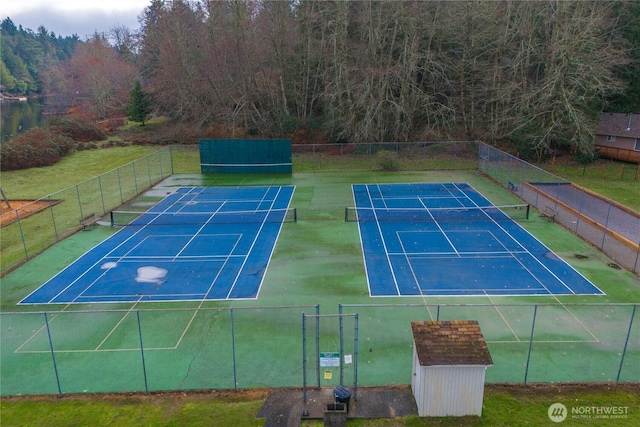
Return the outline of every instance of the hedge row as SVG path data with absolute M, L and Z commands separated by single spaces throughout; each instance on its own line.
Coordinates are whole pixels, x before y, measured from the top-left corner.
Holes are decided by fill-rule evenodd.
M 106 138 L 107 136 L 103 129 L 91 120 L 69 116 L 57 118 L 49 123 L 48 128 L 54 132 L 66 135 L 75 141 L 80 142 L 98 141 Z
M 83 144 L 76 146 L 76 142 L 85 142 L 105 139 L 106 135 L 102 129 L 90 121 L 68 117 L 54 120 L 46 128 L 35 128 L 16 136 L 0 145 L 0 170 L 6 171 L 53 165 L 59 161 L 73 149 L 80 148 Z

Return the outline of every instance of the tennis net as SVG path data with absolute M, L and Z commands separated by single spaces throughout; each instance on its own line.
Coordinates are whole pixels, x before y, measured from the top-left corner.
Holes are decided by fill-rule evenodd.
M 420 222 L 424 221 L 443 222 L 499 221 L 525 219 L 529 219 L 530 205 L 524 204 L 520 205 L 489 206 L 481 207 L 455 208 L 382 208 L 360 207 L 345 207 L 345 222 Z
M 179 212 L 175 213 L 146 211 L 145 212 L 127 211 L 111 211 L 110 216 L 112 226 L 176 226 L 191 225 L 224 224 L 263 223 L 274 223 L 297 222 L 297 212 L 296 208 L 284 208 L 281 209 L 238 211 L 200 212 Z

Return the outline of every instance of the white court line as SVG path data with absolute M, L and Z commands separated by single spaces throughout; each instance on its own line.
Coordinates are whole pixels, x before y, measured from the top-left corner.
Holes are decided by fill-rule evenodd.
M 369 188 L 369 185 L 365 185 L 370 202 L 373 209 L 372 211 L 376 220 L 376 226 L 380 235 L 388 265 L 393 279 L 396 290 L 396 295 L 401 295 L 398 284 L 393 265 L 391 261 L 387 247 L 386 241 L 380 225 L 380 221 L 378 219 L 375 207 L 373 206 L 373 202 Z M 378 191 L 378 193 L 382 196 L 379 184 L 376 184 Z M 386 202 L 382 198 L 384 204 L 386 208 Z
M 540 260 L 531 253 L 528 248 L 521 244 L 519 240 L 517 239 L 509 232 L 497 221 L 481 209 L 480 209 L 494 224 L 508 236 L 521 247 L 540 265 L 552 275 L 564 286 L 573 294 L 576 293 L 561 280 L 556 275 L 540 262 Z M 546 289 L 549 295 L 554 295 L 548 289 L 543 282 L 538 279 L 536 275 L 532 274 L 530 270 L 519 260 L 515 258 L 516 261 L 521 264 L 522 268 L 529 272 L 540 285 L 545 289 Z M 481 208 L 476 202 L 469 198 L 469 199 L 476 207 Z M 481 194 L 474 189 L 479 196 Z M 462 192 L 462 190 L 458 188 L 458 190 Z
M 119 328 L 122 323 L 134 310 L 139 301 L 134 302 L 131 307 L 106 335 L 96 348 L 85 350 L 64 350 L 56 349 L 56 353 L 83 353 L 100 352 L 139 351 L 139 348 L 125 349 L 103 349 L 101 348 L 115 331 Z M 163 257 L 131 257 L 127 259 L 125 254 L 125 257 L 116 257 L 108 255 L 128 241 L 134 236 L 138 235 L 143 229 L 150 225 L 144 225 L 141 229 L 134 233 L 103 257 L 91 266 L 90 269 L 94 268 L 97 264 L 103 263 L 105 259 L 116 259 L 120 262 L 133 262 L 131 259 L 139 258 L 140 259 L 157 259 Z M 198 258 L 225 258 L 225 262 L 216 275 L 217 278 L 223 269 L 227 261 L 231 258 L 240 258 L 245 257 L 245 263 L 247 255 L 231 255 L 243 235 L 238 234 L 232 249 L 227 255 L 202 256 Z M 188 331 L 198 312 L 196 308 L 194 313 L 185 327 L 180 337 L 177 341 L 175 346 L 171 347 L 156 347 L 158 348 L 145 347 L 145 350 L 175 350 L 180 344 L 182 340 Z M 49 353 L 51 350 L 35 351 L 21 351 L 21 349 L 34 339 L 40 333 L 46 328 L 46 323 L 21 345 L 15 351 L 15 353 Z M 197 299 L 200 303 L 199 309 L 206 300 L 206 297 L 216 281 L 214 280 L 206 293 L 192 294 L 190 295 L 204 295 L 204 298 Z M 178 201 L 175 202 L 164 211 L 165 212 L 188 195 L 192 194 L 193 189 L 188 192 L 183 194 Z M 74 302 L 78 300 L 89 288 L 87 288 L 75 297 Z M 267 192 L 266 191 L 260 203 L 264 201 Z M 143 295 L 136 295 L 141 299 L 145 296 Z M 76 279 L 77 282 L 86 272 Z M 69 285 L 61 292 L 56 295 L 57 296 L 69 287 Z M 49 323 L 56 318 L 48 319 Z M 265 217 L 262 226 L 267 221 Z M 127 303 L 131 303 L 131 301 L 124 301 Z M 275 199 L 270 202 L 275 203 Z M 67 303 L 67 308 L 71 305 Z M 56 317 L 62 314 L 58 313 Z M 182 259 L 190 257 L 182 257 Z M 94 282 L 89 287 L 93 286 Z M 172 294 L 164 294 L 167 295 L 174 295 Z
M 486 296 L 489 301 L 494 305 L 494 307 L 498 313 L 498 314 L 505 324 L 516 340 L 516 341 L 520 341 L 520 340 L 517 334 L 510 324 L 506 319 L 492 299 L 490 295 L 487 294 Z
M 187 243 L 182 247 L 175 256 L 174 259 L 180 257 L 180 255 L 188 246 L 195 239 L 211 220 L 216 213 L 220 211 L 226 203 L 227 202 L 223 202 L 218 208 L 218 209 L 211 214 L 206 222 L 203 224 L 201 226 L 191 237 Z
M 140 227 L 140 229 L 133 233 L 126 239 L 115 247 L 104 256 L 99 259 L 84 272 L 80 275 L 67 286 L 60 291 L 60 292 L 50 299 L 47 303 L 52 303 L 52 301 L 78 282 L 82 278 L 90 271 L 91 271 L 99 265 L 104 263 L 104 258 L 112 253 L 121 247 L 143 231 L 151 225 L 145 225 Z M 81 292 L 77 294 L 73 301 L 74 302 L 80 296 L 87 292 L 95 283 L 95 281 L 93 281 Z M 189 192 L 180 196 L 179 200 L 187 196 Z M 87 255 L 85 253 L 83 256 Z
M 138 301 L 134 302 L 132 306 L 130 307 L 128 311 L 126 311 L 122 317 L 113 327 L 110 332 L 106 334 L 106 335 L 103 339 L 94 350 L 99 350 L 102 346 L 116 330 L 129 315 L 134 309 L 140 300 L 140 298 Z M 142 296 L 139 297 L 142 298 Z
M 426 308 L 430 318 L 433 319 L 434 317 L 432 313 L 428 304 L 426 295 L 424 293 L 416 275 L 413 266 L 409 257 L 405 249 L 404 250 L 404 245 L 402 240 L 400 236 L 400 232 L 396 232 L 397 237 L 404 254 L 406 262 L 410 269 L 413 278 L 416 285 L 420 292 L 421 297 Z
M 229 299 L 231 294 L 232 293 L 245 266 L 247 261 L 251 254 L 265 225 L 267 221 L 268 215 L 266 215 L 263 220 L 258 230 L 255 234 L 252 242 L 245 258 L 226 296 L 226 299 Z M 272 199 L 269 208 L 265 210 L 269 211 L 272 209 L 282 189 L 282 186 L 279 186 L 276 194 L 273 200 Z M 274 242 L 274 248 L 276 242 Z
M 456 254 L 460 255 L 459 254 L 457 249 L 447 234 L 441 226 L 439 222 L 434 218 L 429 209 L 424 203 L 421 199 L 420 201 L 424 208 L 429 214 L 429 215 L 449 244 Z

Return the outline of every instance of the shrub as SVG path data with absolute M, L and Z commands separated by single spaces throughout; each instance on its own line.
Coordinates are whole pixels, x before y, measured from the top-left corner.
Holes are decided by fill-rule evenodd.
M 585 165 L 589 164 L 599 159 L 600 155 L 597 151 L 592 151 L 594 152 L 579 152 L 575 154 L 574 159 L 577 163 Z
M 54 164 L 60 160 L 72 150 L 74 143 L 70 137 L 52 131 L 48 129 L 39 128 L 35 128 L 13 138 L 0 146 L 0 169 L 4 171 L 46 166 Z
M 386 171 L 395 171 L 399 170 L 399 164 L 396 159 L 395 153 L 391 151 L 385 150 L 381 150 L 376 153 L 376 159 L 379 166 L 381 170 Z
M 49 128 L 54 132 L 66 135 L 75 141 L 82 142 L 86 142 L 102 140 L 106 138 L 106 133 L 99 125 L 91 120 L 85 118 L 74 116 L 65 116 L 52 120 L 49 125 Z

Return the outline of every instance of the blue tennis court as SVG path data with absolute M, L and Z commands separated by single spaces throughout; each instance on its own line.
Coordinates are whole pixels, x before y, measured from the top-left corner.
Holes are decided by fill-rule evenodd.
M 352 186 L 355 204 L 355 218 L 358 222 L 370 296 L 447 296 L 584 295 L 600 295 L 604 293 L 519 225 L 513 218 L 523 217 L 528 210 L 525 205 L 496 207 L 467 183 L 423 183 L 419 184 L 361 184 Z
M 195 301 L 257 298 L 270 259 L 283 223 L 291 212 L 289 206 L 294 190 L 294 186 L 265 186 L 261 187 L 198 187 L 180 188 L 144 212 L 112 212 L 112 223 L 125 225 L 118 232 L 89 251 L 20 302 L 20 304 L 100 303 L 156 301 Z

